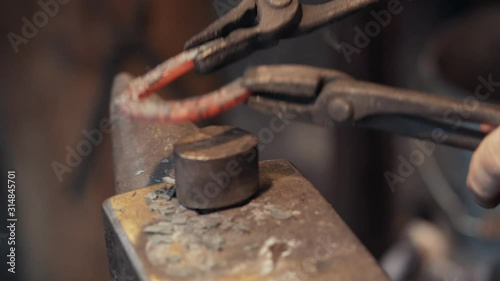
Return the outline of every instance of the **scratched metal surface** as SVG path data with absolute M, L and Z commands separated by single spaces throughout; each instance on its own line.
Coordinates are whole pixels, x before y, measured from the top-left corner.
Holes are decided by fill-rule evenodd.
M 110 198 L 104 204 L 108 250 L 112 254 L 127 255 L 126 262 L 120 267 L 116 261 L 110 261 L 116 280 L 246 280 L 293 281 L 297 280 L 320 281 L 385 281 L 389 279 L 376 262 L 323 197 L 287 160 L 261 161 L 261 185 L 263 189 L 261 195 L 245 206 L 209 214 L 201 215 L 180 206 L 176 199 L 169 200 L 167 196 L 158 196 L 157 190 L 164 188 L 165 183 L 133 191 Z
M 113 128 L 112 134 L 113 144 L 113 154 L 116 189 L 118 194 L 147 186 L 164 181 L 164 179 L 173 177 L 173 144 L 186 135 L 196 132 L 199 129 L 192 123 L 188 122 L 180 124 L 174 124 L 163 122 L 148 122 L 134 119 L 125 115 L 114 101 L 118 99 L 133 77 L 126 74 L 121 74 L 116 77 L 112 93 L 112 98 L 110 114 Z

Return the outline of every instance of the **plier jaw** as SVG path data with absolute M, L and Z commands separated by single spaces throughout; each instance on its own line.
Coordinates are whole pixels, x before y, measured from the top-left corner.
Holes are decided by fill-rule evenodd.
M 212 47 L 201 53 L 195 59 L 195 69 L 200 73 L 209 72 L 241 58 L 247 55 L 257 49 L 271 47 L 277 44 L 280 38 L 284 36 L 300 21 L 301 15 L 300 5 L 298 0 L 243 0 L 239 5 L 227 14 L 216 21 L 200 33 L 192 38 L 186 43 L 185 48 L 190 49 L 213 41 Z
M 194 59 L 195 67 L 198 73 L 205 73 L 224 66 L 249 54 L 256 50 L 274 46 L 282 39 L 302 35 L 340 19 L 379 0 L 336 0 L 316 5 L 306 5 L 300 4 L 299 0 L 243 0 L 240 4 L 224 16 L 190 39 L 184 47 L 188 50 L 209 43 L 215 43 L 206 51 L 201 53 Z
M 318 102 L 322 97 L 323 88 L 325 84 L 338 80 L 348 80 L 353 79 L 346 74 L 339 71 L 315 68 L 315 67 L 291 65 L 279 65 L 277 66 L 260 66 L 249 69 L 242 78 L 242 85 L 251 91 L 252 95 L 247 102 L 248 106 L 253 109 L 265 113 L 271 113 L 280 112 L 294 115 L 296 120 L 313 123 L 323 123 L 317 118 L 322 118 L 320 112 L 323 106 Z

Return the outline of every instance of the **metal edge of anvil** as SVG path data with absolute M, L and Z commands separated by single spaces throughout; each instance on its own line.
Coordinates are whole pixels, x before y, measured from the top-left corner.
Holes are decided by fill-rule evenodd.
M 111 281 L 125 281 L 148 280 L 147 275 L 140 259 L 135 250 L 133 244 L 127 239 L 127 234 L 121 226 L 120 220 L 116 216 L 108 198 L 103 204 L 103 221 L 109 268 L 111 277 Z
M 273 160 L 269 161 L 261 161 L 261 182 L 271 181 L 270 188 L 254 200 L 262 202 L 276 202 L 280 200 L 279 196 L 295 196 L 300 193 L 309 196 L 310 200 L 302 205 L 296 205 L 297 211 L 306 212 L 308 208 L 317 209 L 316 213 L 321 213 L 322 217 L 315 220 L 315 227 L 305 226 L 301 229 L 301 233 L 296 235 L 297 238 L 302 237 L 309 231 L 309 239 L 301 241 L 305 244 L 311 243 L 320 233 L 325 221 L 332 236 L 337 236 L 340 242 L 344 241 L 346 245 L 341 245 L 338 255 L 326 265 L 321 265 L 322 270 L 329 270 L 334 267 L 337 271 L 311 276 L 306 280 L 311 281 L 317 280 L 370 281 L 388 281 L 389 279 L 371 255 L 355 236 L 335 211 L 307 179 L 289 162 L 285 160 Z M 134 193 L 150 192 L 162 186 L 158 185 L 114 196 L 106 201 L 103 205 L 105 215 L 110 224 L 106 232 L 114 231 L 124 252 L 128 257 L 139 279 L 144 281 L 169 280 L 184 280 L 164 276 L 158 277 L 158 271 L 152 270 L 144 252 L 145 241 L 140 236 L 144 235 L 140 230 L 145 225 L 151 222 L 153 215 L 141 214 L 139 209 L 146 210 L 147 204 L 144 197 Z M 260 232 L 267 233 L 269 228 L 278 233 L 280 228 L 285 228 L 290 224 L 299 222 L 293 221 L 279 227 L 268 225 L 251 235 L 258 237 Z M 136 212 L 130 213 L 137 218 L 127 221 L 119 218 L 126 212 L 123 208 L 128 208 Z M 257 279 L 248 278 L 244 280 L 282 280 L 273 275 L 268 276 L 261 276 Z M 235 212 L 243 207 L 221 211 L 220 214 Z M 280 190 L 285 188 L 284 181 L 290 190 Z M 287 205 L 290 200 L 280 199 Z M 298 184 L 290 187 L 290 182 Z M 236 249 L 243 254 L 244 249 Z M 224 277 L 219 280 L 229 280 Z M 300 255 L 300 260 L 305 259 Z M 295 264 L 299 260 L 293 260 Z M 112 249 L 108 249 L 109 253 Z
M 183 137 L 198 130 L 197 126 L 190 122 L 178 124 L 172 124 L 164 122 L 151 122 L 136 120 L 124 115 L 115 101 L 119 98 L 126 88 L 128 84 L 134 77 L 126 73 L 121 73 L 115 77 L 113 85 L 111 102 L 110 107 L 110 116 L 112 127 L 113 158 L 115 178 L 115 189 L 117 194 L 124 193 L 139 188 L 162 182 L 163 177 L 168 176 L 164 173 L 166 169 L 173 169 L 173 162 L 166 164 L 161 163 L 163 160 L 172 158 L 173 150 L 173 144 Z

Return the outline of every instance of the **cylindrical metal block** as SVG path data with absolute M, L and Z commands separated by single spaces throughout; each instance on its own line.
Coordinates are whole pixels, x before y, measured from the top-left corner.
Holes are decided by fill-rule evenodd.
M 258 139 L 251 134 L 241 129 L 228 126 L 212 126 L 201 129 L 197 132 L 183 138 L 174 145 L 175 173 L 177 198 L 182 205 L 191 209 L 206 210 L 224 208 L 236 205 L 252 197 L 258 189 L 259 182 L 258 163 Z

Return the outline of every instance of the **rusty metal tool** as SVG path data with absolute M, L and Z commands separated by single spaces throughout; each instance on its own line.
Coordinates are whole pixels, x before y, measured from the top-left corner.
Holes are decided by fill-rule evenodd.
M 266 112 L 288 112 L 298 115 L 295 119 L 328 126 L 357 126 L 386 131 L 405 136 L 431 140 L 437 143 L 474 150 L 485 137 L 485 133 L 478 130 L 480 124 L 500 125 L 500 110 L 498 106 L 482 102 L 478 99 L 458 100 L 415 91 L 389 87 L 353 79 L 346 74 L 338 71 L 295 65 L 279 65 L 275 66 L 262 66 L 251 69 L 242 77 L 223 87 L 207 95 L 183 101 L 166 102 L 161 100 L 148 100 L 140 103 L 138 99 L 131 99 L 128 90 L 119 99 L 120 105 L 129 114 L 134 111 L 140 118 L 168 121 L 189 121 L 217 114 L 225 109 L 227 104 L 235 105 L 243 102 L 249 98 L 248 103 L 252 108 Z M 128 87 L 134 87 L 134 80 Z
M 259 187 L 258 152 L 258 139 L 253 135 L 241 129 L 228 126 L 211 126 L 202 129 L 179 140 L 174 146 L 175 178 L 176 194 L 180 203 L 187 208 L 206 211 L 230 207 L 241 203 L 251 198 L 257 191 Z
M 141 77 L 134 79 L 124 91 L 120 99 L 115 102 L 127 115 L 142 119 L 176 122 L 194 121 L 216 115 L 243 102 L 251 94 L 237 82 L 231 84 L 203 96 L 177 101 L 158 102 L 157 98 L 149 98 L 150 95 L 186 73 L 194 69 L 199 73 L 206 73 L 228 64 L 251 53 L 258 49 L 274 46 L 282 39 L 301 35 L 340 19 L 376 1 L 377 0 L 337 0 L 322 4 L 314 5 L 303 5 L 297 0 L 243 0 L 238 6 L 226 15 L 222 17 L 186 43 L 186 51 L 164 62 Z
M 129 82 L 127 86 L 123 88 L 121 93 L 113 102 L 113 106 L 115 106 L 128 116 L 138 119 L 177 122 L 195 121 L 216 115 L 223 111 L 235 106 L 241 103 L 247 99 L 250 93 L 237 81 L 230 84 L 217 90 L 199 97 L 195 97 L 182 100 L 171 100 L 167 101 L 160 99 L 156 96 L 150 96 L 155 92 L 164 86 L 188 72 L 194 67 L 193 60 L 197 55 L 206 51 L 211 45 L 210 43 L 200 47 L 180 54 L 166 61 L 147 73 L 143 76 L 135 78 Z
M 184 47 L 189 50 L 195 47 L 211 44 L 209 48 L 195 56 L 194 62 L 197 72 L 204 73 L 214 70 L 243 57 L 256 50 L 275 46 L 282 39 L 299 36 L 341 19 L 377 1 L 378 0 L 334 0 L 322 4 L 312 5 L 301 4 L 298 0 L 243 0 L 240 4 L 224 16 L 190 39 Z
M 278 66 L 261 66 L 249 70 L 242 79 L 243 85 L 254 93 L 247 103 L 252 108 L 269 113 L 277 112 L 292 114 L 299 120 L 327 126 L 357 126 L 386 131 L 401 135 L 430 140 L 436 143 L 474 150 L 486 135 L 478 129 L 480 124 L 500 125 L 500 107 L 471 99 L 462 100 L 447 98 L 421 92 L 389 87 L 356 80 L 341 72 L 296 65 L 282 65 Z

